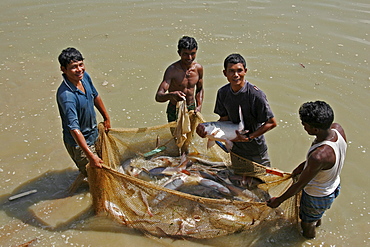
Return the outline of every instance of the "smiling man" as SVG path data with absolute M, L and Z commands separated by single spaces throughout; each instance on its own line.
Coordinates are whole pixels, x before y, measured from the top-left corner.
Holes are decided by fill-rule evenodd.
M 224 61 L 224 68 L 223 73 L 229 83 L 220 88 L 217 93 L 217 97 L 214 112 L 220 116 L 219 121 L 230 121 L 236 124 L 240 122 L 239 111 L 239 106 L 241 107 L 246 134 L 242 136 L 239 132 L 237 137 L 233 140 L 234 144 L 231 151 L 236 154 L 247 159 L 258 163 L 265 166 L 271 166 L 267 150 L 267 146 L 263 134 L 277 126 L 276 121 L 268 103 L 266 96 L 260 89 L 246 80 L 245 77 L 247 71 L 245 59 L 239 54 L 230 54 Z M 204 138 L 204 131 L 198 125 L 197 133 Z
M 177 118 L 176 113 L 176 105 L 178 101 L 186 100 L 186 103 L 189 110 L 201 111 L 203 99 L 203 67 L 198 63 L 195 60 L 198 47 L 196 40 L 192 37 L 184 36 L 178 42 L 178 55 L 180 56 L 180 60 L 170 65 L 166 70 L 164 74 L 163 80 L 160 84 L 154 99 L 158 102 L 164 102 L 169 101 L 166 112 L 168 122 L 176 121 Z
M 63 75 L 63 80 L 57 91 L 57 100 L 60 116 L 62 121 L 63 135 L 63 140 L 66 148 L 69 154 L 82 174 L 87 176 L 86 165 L 89 163 L 94 166 L 100 167 L 103 162 L 97 155 L 95 151 L 95 144 L 98 134 L 96 115 L 94 110 L 94 106 L 98 109 L 104 120 L 104 125 L 107 132 L 110 127 L 110 118 L 101 98 L 95 88 L 89 75 L 85 70 L 84 59 L 81 53 L 74 48 L 67 48 L 61 52 L 58 58 Z

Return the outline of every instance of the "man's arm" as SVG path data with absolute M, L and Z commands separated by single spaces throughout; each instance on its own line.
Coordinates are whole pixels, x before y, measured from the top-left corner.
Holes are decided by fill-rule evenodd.
M 248 137 L 239 133 L 240 132 L 236 131 L 237 137 L 230 141 L 239 142 L 248 142 L 257 137 L 262 135 L 268 131 L 276 127 L 277 125 L 276 119 L 274 117 L 269 119 L 258 128 L 258 129 L 251 133 L 249 133 Z
M 322 150 L 332 147 L 318 147 L 308 158 L 306 167 L 303 170 L 297 182 L 290 186 L 287 191 L 282 194 L 281 196 L 272 198 L 267 202 L 267 206 L 274 208 L 278 207 L 284 201 L 298 193 L 312 180 L 327 163 L 328 158 L 331 159 L 326 154 L 326 150 Z M 301 163 L 294 171 L 298 171 L 302 168 L 302 164 L 304 167 L 304 163 Z
M 195 93 L 196 104 L 197 106 L 195 112 L 201 112 L 202 104 L 204 96 L 203 81 L 203 68 L 200 64 L 200 68 L 198 70 L 198 74 L 199 78 L 197 83 L 196 86 L 196 95 Z
M 336 129 L 342 136 L 347 143 L 347 141 L 346 136 L 344 130 L 341 125 L 337 123 L 333 123 L 331 126 L 331 129 Z
M 305 165 L 306 161 L 303 161 L 302 163 L 295 168 L 292 172 L 292 176 L 294 177 L 302 173 L 303 170 Z
M 172 71 L 171 66 L 166 69 L 163 80 L 159 86 L 159 87 L 156 94 L 155 99 L 158 102 L 165 102 L 169 100 L 175 101 L 175 102 L 184 100 L 186 96 L 186 94 L 180 91 L 178 91 L 168 92 L 172 78 Z
M 89 161 L 90 165 L 93 165 L 98 167 L 101 168 L 103 162 L 98 156 L 91 152 L 82 133 L 79 129 L 75 129 L 70 131 L 74 139 L 81 149 L 82 149 Z
M 99 96 L 95 97 L 94 102 L 95 107 L 96 107 L 102 116 L 104 120 L 105 131 L 108 132 L 108 131 L 111 127 L 109 114 L 108 113 L 102 100 L 100 96 L 98 95 Z

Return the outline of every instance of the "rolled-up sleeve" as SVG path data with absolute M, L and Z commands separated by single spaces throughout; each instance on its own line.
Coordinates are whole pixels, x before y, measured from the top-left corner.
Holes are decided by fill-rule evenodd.
M 77 112 L 76 105 L 75 95 L 74 94 L 67 91 L 60 95 L 59 96 L 59 100 L 61 109 L 62 117 L 65 121 L 65 126 L 69 128 L 69 130 L 80 129 Z

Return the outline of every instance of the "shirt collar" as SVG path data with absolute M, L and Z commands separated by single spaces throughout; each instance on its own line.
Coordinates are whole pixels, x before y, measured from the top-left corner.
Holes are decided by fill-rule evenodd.
M 72 92 L 76 92 L 76 91 L 78 92 L 79 90 L 75 85 L 68 80 L 65 74 L 62 74 L 63 78 L 63 82 Z
M 238 95 L 238 94 L 246 91 L 247 85 L 248 84 L 250 83 L 246 80 L 245 81 L 244 86 L 239 90 L 236 92 L 233 91 L 230 85 L 230 90 L 234 95 Z

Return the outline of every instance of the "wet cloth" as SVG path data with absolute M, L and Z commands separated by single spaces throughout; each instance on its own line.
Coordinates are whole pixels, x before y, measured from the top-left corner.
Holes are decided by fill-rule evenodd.
M 166 114 L 167 112 L 167 118 L 168 122 L 172 122 L 177 120 L 177 110 L 176 105 L 173 105 L 170 101 L 167 107 Z M 187 105 L 187 107 L 188 111 L 193 110 L 196 108 L 195 103 L 191 103 L 193 104 Z
M 74 85 L 63 75 L 63 81 L 59 87 L 56 95 L 60 116 L 62 121 L 63 137 L 64 142 L 73 146 L 78 146 L 70 132 L 70 130 L 79 129 L 85 138 L 88 145 L 94 145 L 98 136 L 98 131 L 97 127 L 96 114 L 94 108 L 94 99 L 98 96 L 98 92 L 93 85 L 90 76 L 85 72 L 82 80 L 81 81 L 85 89 L 85 94 Z
M 90 162 L 89 161 L 82 149 L 78 146 L 73 146 L 66 143 L 64 143 L 67 150 L 70 156 L 78 168 L 81 173 L 86 177 L 87 177 L 86 165 Z M 88 147 L 93 154 L 97 155 L 96 148 L 95 150 L 95 145 L 92 145 Z
M 244 87 L 237 92 L 234 92 L 231 88 L 230 84 L 226 84 L 218 90 L 214 113 L 218 114 L 221 117 L 228 116 L 229 120 L 236 124 L 240 122 L 239 113 L 239 106 L 241 106 L 245 127 L 244 129 L 249 131 L 251 133 L 258 129 L 266 121 L 274 116 L 266 97 L 263 91 L 247 81 L 245 81 Z M 265 154 L 267 150 L 266 142 L 263 135 L 253 139 L 251 142 L 234 142 L 232 152 L 233 152 L 245 158 L 253 156 L 260 156 Z
M 303 222 L 307 222 L 308 223 L 317 221 L 321 219 L 326 210 L 330 208 L 335 198 L 339 195 L 340 191 L 340 185 L 339 185 L 332 194 L 322 197 L 316 197 L 308 195 L 305 191 L 302 191 L 302 195 L 300 205 L 300 217 Z

